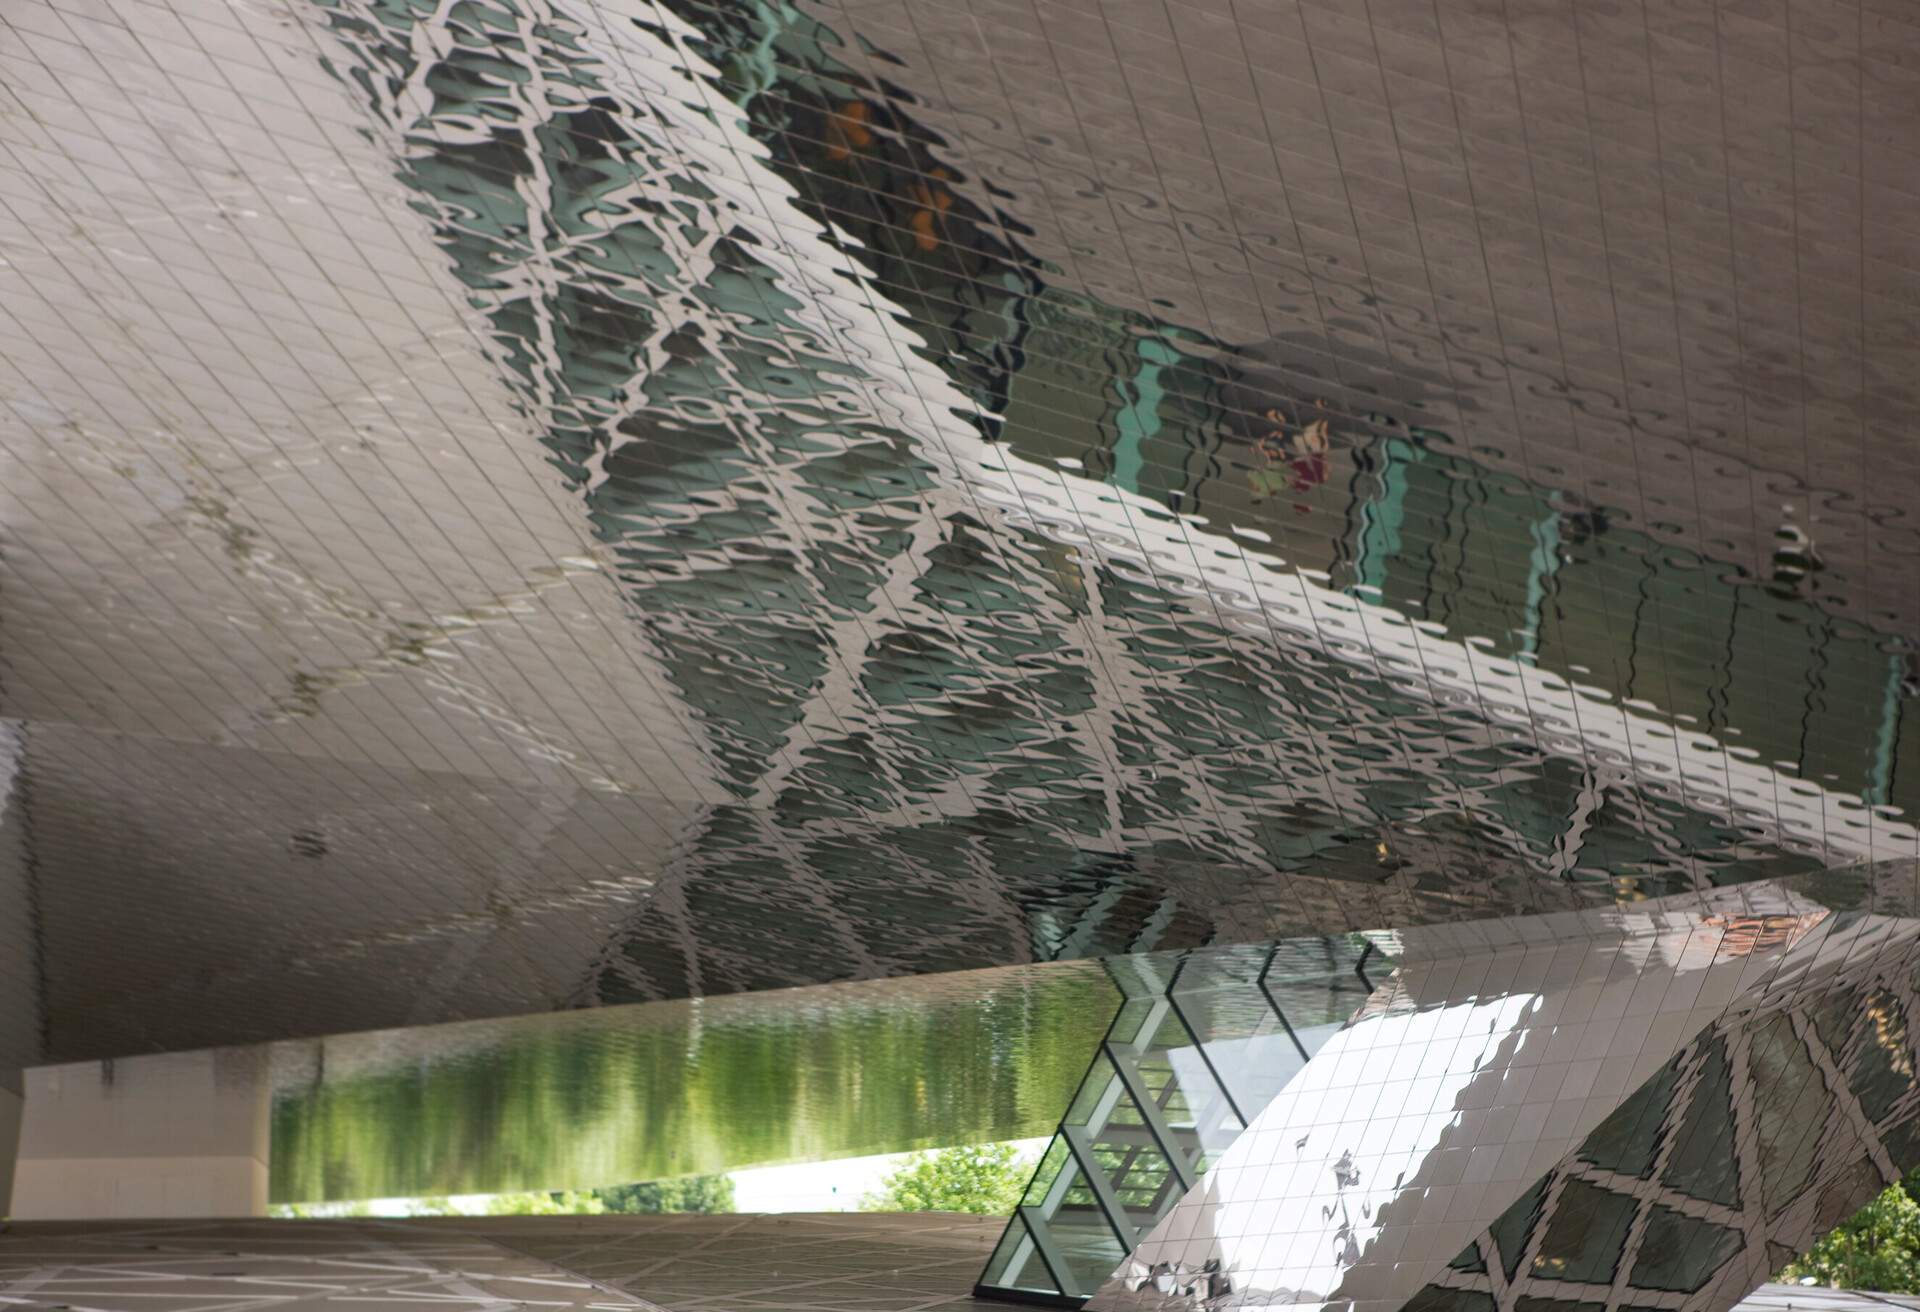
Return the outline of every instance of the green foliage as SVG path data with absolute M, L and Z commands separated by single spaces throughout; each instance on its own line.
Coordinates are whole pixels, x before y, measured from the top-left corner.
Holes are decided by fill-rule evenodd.
M 669 1180 L 604 1187 L 593 1191 L 603 1203 L 605 1212 L 628 1214 L 690 1213 L 731 1213 L 735 1206 L 735 1188 L 733 1180 L 727 1175 L 701 1175 Z
M 405 1216 L 514 1215 L 705 1213 L 726 1213 L 734 1210 L 735 1186 L 729 1175 L 711 1175 L 572 1191 L 531 1191 L 494 1194 L 464 1208 L 445 1196 L 394 1200 L 401 1210 L 392 1214 Z M 369 1200 L 271 1205 L 269 1216 L 286 1219 L 327 1219 L 373 1217 Z
M 895 1212 L 948 1211 L 995 1215 L 1011 1215 L 1026 1185 L 1032 1166 L 1011 1144 L 1000 1143 L 954 1147 L 913 1155 L 888 1177 L 881 1192 L 863 1199 L 862 1210 Z
M 1886 1190 L 1818 1242 L 1810 1251 L 1785 1268 L 1776 1278 L 1790 1283 L 1812 1278 L 1813 1282 L 1831 1287 L 1893 1293 L 1920 1293 L 1920 1171 Z
M 347 1201 L 274 1204 L 268 1207 L 268 1216 L 277 1219 L 343 1219 L 375 1217 L 372 1200 Z M 401 1210 L 377 1214 L 382 1216 L 397 1215 L 420 1217 L 456 1216 L 465 1214 L 451 1199 L 444 1197 L 421 1197 L 412 1199 L 394 1200 Z
M 1119 996 L 1097 963 L 1081 962 L 1037 976 L 1007 971 L 974 996 L 897 979 L 855 988 L 814 1012 L 745 998 L 709 1000 L 696 1023 L 685 1010 L 664 1009 L 640 1028 L 626 1015 L 589 1012 L 496 1022 L 493 1041 L 458 1058 L 330 1064 L 325 1080 L 275 1097 L 271 1196 L 303 1200 L 483 1194 L 588 1179 L 662 1180 L 772 1162 L 805 1162 L 897 1151 L 923 1144 L 1026 1138 L 1051 1133 L 1113 1017 Z
M 419 1217 L 437 1217 L 462 1215 L 461 1210 L 447 1197 L 422 1197 L 410 1201 L 409 1215 Z
M 537 1191 L 533 1192 L 496 1194 L 487 1200 L 483 1214 L 496 1216 L 515 1215 L 599 1214 L 607 1210 L 600 1198 L 592 1191 Z
M 372 1217 L 371 1204 L 364 1200 L 349 1202 L 272 1204 L 268 1209 L 268 1217 L 275 1219 L 330 1219 Z

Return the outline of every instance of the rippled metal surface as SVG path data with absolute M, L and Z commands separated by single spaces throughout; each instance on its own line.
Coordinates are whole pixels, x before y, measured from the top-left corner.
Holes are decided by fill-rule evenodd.
M 1822 909 L 1791 882 L 1725 891 L 1697 907 L 1651 904 L 1641 912 L 1506 921 L 1494 926 L 1412 932 L 1401 969 L 1227 1151 L 1087 1306 L 1106 1310 L 1327 1308 L 1475 1312 L 1589 1304 L 1696 1312 L 1727 1308 L 1920 1162 L 1912 1014 L 1920 925 L 1914 918 Z M 1873 878 L 1910 899 L 1915 870 L 1903 862 Z
M 1900 188 L 1904 26 L 1889 16 L 1796 33 L 1760 18 L 1730 34 L 1667 14 L 1580 24 L 1543 14 L 1220 14 L 1175 4 L 959 6 L 329 0 L 223 7 L 30 3 L 5 14 L 7 195 L 0 274 L 0 694 L 9 796 L 3 825 L 14 1053 L 57 1058 L 1140 949 L 1597 906 L 1914 851 L 1912 422 L 1913 232 Z
M 106 1309 L 238 1303 L 253 1307 L 380 1305 L 395 1309 L 497 1308 L 505 1303 L 547 1312 L 660 1312 L 659 1305 L 587 1279 L 461 1229 L 428 1223 L 246 1221 L 11 1224 L 0 1244 L 0 1280 L 13 1298 Z

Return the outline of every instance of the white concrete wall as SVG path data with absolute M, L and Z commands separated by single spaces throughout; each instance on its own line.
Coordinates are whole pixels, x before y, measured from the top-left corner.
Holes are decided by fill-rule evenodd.
M 270 1093 L 264 1051 L 214 1050 L 27 1069 L 10 1215 L 16 1219 L 182 1218 L 264 1215 L 267 1201 Z

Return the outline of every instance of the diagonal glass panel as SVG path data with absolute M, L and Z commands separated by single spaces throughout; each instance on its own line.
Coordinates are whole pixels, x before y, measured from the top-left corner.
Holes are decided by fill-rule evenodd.
M 1753 1038 L 1750 1060 L 1758 1093 L 1754 1107 L 1762 1190 L 1769 1214 L 1776 1214 L 1803 1190 L 1816 1165 L 1820 1144 L 1818 1138 L 1807 1133 L 1807 1127 L 1825 1121 L 1832 1100 L 1822 1076 L 1788 1017 L 1781 1016 L 1766 1024 Z
M 1359 967 L 1372 951 L 1365 940 L 1343 938 L 1111 959 L 1105 965 L 1125 999 L 978 1286 L 977 1295 L 1075 1305 L 1090 1296 L 1316 1051 L 1365 1000 L 1372 987 Z
M 1731 1110 L 1730 1072 L 1725 1037 L 1715 1037 L 1706 1047 L 1700 1076 L 1665 1171 L 1665 1185 L 1691 1197 L 1731 1208 L 1739 1206 L 1739 1159 L 1734 1147 L 1734 1120 Z
M 1048 1252 L 1055 1254 L 1054 1263 L 1066 1295 L 1078 1298 L 1090 1296 L 1125 1257 L 1133 1242 L 1131 1234 L 1123 1241 L 1111 1218 L 1113 1200 L 1098 1169 L 1087 1169 L 1077 1160 L 1069 1163 L 1056 1183 L 1054 1202 L 1044 1211 L 1023 1209 L 1022 1220 Z
M 1043 1290 L 1057 1288 L 1061 1282 L 1040 1250 L 1024 1217 L 1024 1209 L 1017 1210 L 990 1259 L 986 1271 L 986 1278 L 1002 1288 L 1012 1290 Z
M 1862 1037 L 1848 1071 L 1848 1080 L 1869 1119 L 1877 1123 L 1885 1120 L 1901 1096 L 1913 1087 L 1912 1049 L 1904 1013 L 1896 996 L 1888 990 L 1878 988 L 1869 994 L 1860 1013 Z

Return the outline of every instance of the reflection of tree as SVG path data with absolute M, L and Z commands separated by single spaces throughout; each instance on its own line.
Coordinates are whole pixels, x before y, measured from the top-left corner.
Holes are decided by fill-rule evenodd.
M 487 1200 L 482 1210 L 485 1215 L 502 1216 L 598 1214 L 607 1210 L 594 1191 L 533 1191 L 495 1195 Z
M 1054 1127 L 1118 1003 L 1104 972 L 1091 965 L 994 972 L 966 988 L 907 980 L 845 986 L 768 1000 L 745 997 L 652 1007 L 640 1016 L 607 1011 L 563 1023 L 501 1022 L 491 1044 L 347 1075 L 334 1068 L 317 1084 L 281 1092 L 274 1106 L 272 1196 L 300 1200 L 485 1193 L 558 1181 L 657 1180 L 761 1164 L 812 1160 L 1044 1134 Z
M 957 1146 L 914 1155 L 888 1176 L 881 1191 L 863 1200 L 861 1210 L 892 1212 L 943 1211 L 1008 1216 L 1019 1203 L 1033 1165 L 1010 1143 Z
M 727 1175 L 704 1175 L 579 1190 L 518 1192 L 494 1195 L 486 1201 L 483 1210 L 486 1215 L 729 1213 L 734 1210 L 735 1190 L 733 1180 Z
M 701 1175 L 669 1180 L 605 1187 L 591 1191 L 600 1199 L 606 1212 L 628 1214 L 688 1213 L 729 1213 L 735 1210 L 735 1188 L 733 1180 L 728 1175 Z
M 735 1206 L 735 1186 L 727 1175 L 707 1175 L 579 1190 L 539 1190 L 497 1193 L 459 1202 L 443 1195 L 389 1200 L 386 1210 L 376 1214 L 371 1201 L 273 1205 L 268 1215 L 285 1219 L 346 1219 L 388 1215 L 418 1217 L 703 1213 L 731 1213 Z
M 1909 1173 L 1898 1185 L 1891 1186 L 1784 1269 L 1777 1278 L 1784 1281 L 1817 1283 L 1831 1287 L 1897 1293 L 1920 1293 L 1920 1172 Z

